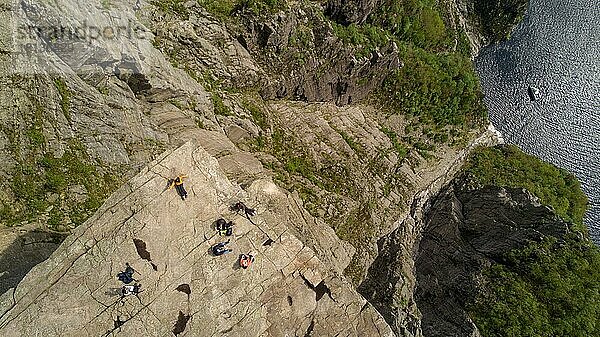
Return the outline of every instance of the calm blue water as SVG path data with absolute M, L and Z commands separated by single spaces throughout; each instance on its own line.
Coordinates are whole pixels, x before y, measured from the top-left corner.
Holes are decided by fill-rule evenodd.
M 475 63 L 481 79 L 492 122 L 503 134 L 506 141 L 518 145 L 525 151 L 573 172 L 581 180 L 583 189 L 590 198 L 590 207 L 585 220 L 594 241 L 600 244 L 600 20 L 600 5 L 597 0 L 531 0 L 526 18 L 514 31 L 509 41 L 482 49 Z M 533 102 L 529 100 L 527 89 L 530 84 L 540 89 L 540 99 Z

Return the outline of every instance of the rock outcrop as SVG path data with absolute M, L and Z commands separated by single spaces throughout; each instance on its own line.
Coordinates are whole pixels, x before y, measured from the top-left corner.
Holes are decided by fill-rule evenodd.
M 415 262 L 417 278 L 416 303 L 423 314 L 422 327 L 424 336 L 479 336 L 478 329 L 466 313 L 467 306 L 472 304 L 477 294 L 482 272 L 495 261 L 502 261 L 503 257 L 512 250 L 522 248 L 530 242 L 540 242 L 547 236 L 562 237 L 569 231 L 570 225 L 558 217 L 551 208 L 541 205 L 537 198 L 524 189 L 504 188 L 490 186 L 476 189 L 470 188 L 464 179 L 458 179 L 448 187 L 434 200 L 425 216 L 425 225 Z
M 387 39 L 373 47 L 348 42 L 334 30 L 362 22 L 382 1 L 289 2 L 286 10 L 258 13 L 242 6 L 225 20 L 196 1 L 104 1 L 84 7 L 70 0 L 40 3 L 27 0 L 16 3 L 5 0 L 0 15 L 16 27 L 32 24 L 48 28 L 126 28 L 135 35 L 108 35 L 81 41 L 36 34 L 23 41 L 1 33 L 0 74 L 0 120 L 0 222 L 29 227 L 49 227 L 73 233 L 49 260 L 37 266 L 16 286 L 34 262 L 18 270 L 0 270 L 0 286 L 11 289 L 0 298 L 0 332 L 9 335 L 170 335 L 300 335 L 421 336 L 421 314 L 414 299 L 416 280 L 414 261 L 426 202 L 453 178 L 473 145 L 494 145 L 498 140 L 494 130 L 465 130 L 459 145 L 428 140 L 417 117 L 379 111 L 375 106 L 352 104 L 372 95 L 388 74 L 402 68 L 398 46 Z M 207 249 L 220 239 L 210 225 L 221 215 L 237 222 L 233 255 L 211 257 Z M 138 297 L 118 298 L 116 274 L 130 261 L 144 290 Z M 187 172 L 190 196 L 185 202 L 165 188 L 166 178 Z M 228 211 L 228 205 L 238 199 L 259 208 L 253 223 Z M 256 252 L 256 264 L 249 270 L 235 269 L 237 253 Z M 0 261 L 16 258 L 18 240 Z M 35 57 L 25 57 L 32 43 L 37 48 Z M 94 214 L 107 196 L 124 183 L 120 189 Z M 56 245 L 42 242 L 48 254 Z M 29 186 L 22 181 L 32 175 Z
M 333 268 L 344 261 L 322 261 L 312 248 L 303 244 L 295 235 L 299 225 L 292 222 L 306 214 L 296 214 L 298 208 L 289 202 L 291 197 L 268 180 L 257 180 L 245 191 L 227 179 L 215 159 L 201 147 L 189 141 L 179 149 L 164 154 L 110 197 L 94 216 L 72 234 L 48 260 L 35 267 L 16 288 L 5 293 L 0 300 L 0 334 L 7 336 L 51 335 L 56 336 L 162 335 L 201 336 L 223 335 L 240 336 L 289 335 L 322 336 L 340 334 L 362 336 L 393 336 L 392 332 L 378 313 Z M 232 219 L 236 224 L 231 244 L 232 253 L 217 257 L 209 253 L 211 245 L 223 240 L 211 226 L 218 217 Z M 115 275 L 124 267 L 126 261 L 136 270 L 134 278 L 142 284 L 142 292 L 137 296 L 120 297 L 117 292 L 121 286 Z M 174 191 L 166 188 L 167 178 L 181 173 L 190 175 L 185 185 L 190 196 L 183 202 Z M 231 213 L 229 205 L 239 199 L 257 208 L 258 215 L 250 219 Z M 238 267 L 238 255 L 251 251 L 256 255 L 256 262 L 247 270 Z M 327 240 L 329 247 L 337 243 L 343 253 L 343 245 L 330 234 Z M 322 225 L 323 237 L 332 231 Z

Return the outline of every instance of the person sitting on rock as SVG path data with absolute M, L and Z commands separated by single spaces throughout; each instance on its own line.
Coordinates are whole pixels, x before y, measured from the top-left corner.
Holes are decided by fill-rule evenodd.
M 187 199 L 187 192 L 183 185 L 183 179 L 188 177 L 184 175 L 180 175 L 182 176 L 179 176 L 174 179 L 170 179 L 169 182 L 169 189 L 173 187 L 175 187 L 176 191 L 183 201 L 186 197 Z
M 244 254 L 240 255 L 239 263 L 240 265 L 243 269 L 247 269 L 254 261 L 255 259 L 251 252 L 247 253 L 249 254 Z
M 250 208 L 246 206 L 243 202 L 239 201 L 232 206 L 231 209 L 237 213 L 238 213 L 241 211 L 243 211 L 246 217 L 249 218 L 250 216 L 254 216 L 257 214 L 256 213 L 255 209 Z
M 129 263 L 124 264 L 126 265 L 125 271 L 118 273 L 117 276 L 120 281 L 126 284 L 129 284 L 134 281 L 133 275 L 135 271 L 130 265 Z
M 233 251 L 232 249 L 225 248 L 225 245 L 229 243 L 231 241 L 229 240 L 225 241 L 227 242 L 221 242 L 217 244 L 212 247 L 212 252 L 214 256 L 220 256 L 229 253 Z
M 231 221 L 227 222 L 225 219 L 221 218 L 216 221 L 216 228 L 220 235 L 231 236 L 233 232 L 233 227 L 234 223 Z
M 134 286 L 135 285 L 124 285 L 121 289 L 121 296 L 124 297 L 128 296 L 132 294 L 133 294 Z
M 141 286 L 143 286 L 139 283 L 135 283 L 132 290 L 133 294 L 138 295 L 141 291 L 142 293 Z

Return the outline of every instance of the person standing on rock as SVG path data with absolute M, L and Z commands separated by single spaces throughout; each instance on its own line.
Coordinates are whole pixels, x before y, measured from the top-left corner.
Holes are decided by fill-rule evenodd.
M 229 240 L 225 241 L 227 242 L 221 242 L 217 244 L 212 247 L 212 251 L 213 255 L 218 256 L 220 256 L 229 253 L 233 251 L 232 249 L 225 248 L 226 244 L 227 244 L 231 241 Z
M 256 214 L 256 210 L 252 208 L 247 207 L 243 202 L 240 201 L 231 206 L 231 209 L 237 213 L 242 212 L 243 212 L 247 219 L 251 221 L 254 224 L 250 218 L 251 216 L 255 216 Z
M 170 179 L 169 182 L 169 189 L 175 187 L 176 191 L 183 201 L 187 198 L 187 192 L 183 185 L 183 179 L 188 177 L 184 175 L 180 175 L 174 179 Z
M 233 229 L 234 223 L 231 221 L 227 222 L 225 219 L 221 218 L 216 221 L 216 228 L 220 235 L 223 236 L 231 236 L 233 233 Z

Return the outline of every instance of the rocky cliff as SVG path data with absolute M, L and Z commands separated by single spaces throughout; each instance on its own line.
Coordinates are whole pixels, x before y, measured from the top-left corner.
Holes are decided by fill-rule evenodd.
M 422 336 L 422 315 L 430 318 L 415 299 L 418 277 L 415 261 L 430 199 L 455 176 L 470 151 L 478 145 L 493 145 L 501 141 L 492 127 L 487 127 L 477 82 L 469 62 L 471 47 L 480 36 L 476 29 L 467 31 L 469 6 L 459 2 L 436 5 L 382 1 L 152 1 L 103 1 L 86 5 L 69 0 L 45 3 L 25 1 L 3 3 L 1 15 L 15 30 L 2 36 L 0 103 L 0 146 L 2 183 L 0 219 L 5 225 L 71 234 L 51 257 L 25 276 L 28 268 L 0 268 L 3 310 L 0 331 L 20 335 L 42 333 L 51 335 L 125 333 L 209 335 L 377 335 Z M 220 216 L 232 216 L 227 205 L 239 198 L 258 208 L 256 225 L 236 216 L 235 253 L 257 251 L 257 261 L 252 270 L 234 269 L 236 254 L 220 258 L 209 256 L 206 249 L 218 239 L 210 223 Z M 114 295 L 115 275 L 127 260 L 138 271 L 144 290 L 139 299 L 130 297 L 121 303 Z M 2 261 L 27 259 L 14 248 L 24 246 L 31 235 L 6 229 Z M 189 175 L 190 198 L 183 202 L 164 188 L 167 178 L 182 173 Z M 43 260 L 56 245 L 44 239 L 33 243 L 49 249 L 35 261 Z
M 459 179 L 448 187 L 432 203 L 424 221 L 424 230 L 415 263 L 417 272 L 418 287 L 415 298 L 418 306 L 424 314 L 422 319 L 423 333 L 427 336 L 479 336 L 479 331 L 465 310 L 467 306 L 475 302 L 482 280 L 482 271 L 489 267 L 496 261 L 501 261 L 511 251 L 523 248 L 531 242 L 541 242 L 546 237 L 563 237 L 570 231 L 568 223 L 558 217 L 550 207 L 541 205 L 538 199 L 526 190 L 495 187 L 472 189 L 467 187 L 465 181 Z
M 202 148 L 190 142 L 175 150 L 165 153 L 111 196 L 92 218 L 74 231 L 49 260 L 35 267 L 16 288 L 3 294 L 1 303 L 0 330 L 4 336 L 30 336 L 39 334 L 61 336 L 130 334 L 207 336 L 214 335 L 249 336 L 274 335 L 332 335 L 340 333 L 359 336 L 376 335 L 393 336 L 383 318 L 335 271 L 349 261 L 343 259 L 347 248 L 325 224 L 317 222 L 300 209 L 297 200 L 268 180 L 258 180 L 245 190 L 228 180 L 216 160 Z M 232 253 L 217 257 L 209 253 L 211 245 L 223 240 L 212 227 L 219 216 L 236 221 L 235 234 L 230 245 Z M 121 286 L 115 275 L 126 263 L 131 263 L 143 291 L 137 296 L 121 298 L 116 292 Z M 183 202 L 173 190 L 166 189 L 167 177 L 182 172 L 189 174 L 186 186 L 190 196 Z M 230 211 L 230 205 L 239 200 L 257 206 L 258 215 L 251 221 Z M 238 267 L 238 254 L 252 251 L 257 260 L 247 271 Z M 297 238 L 298 229 L 312 232 L 317 239 L 313 246 L 320 254 Z

